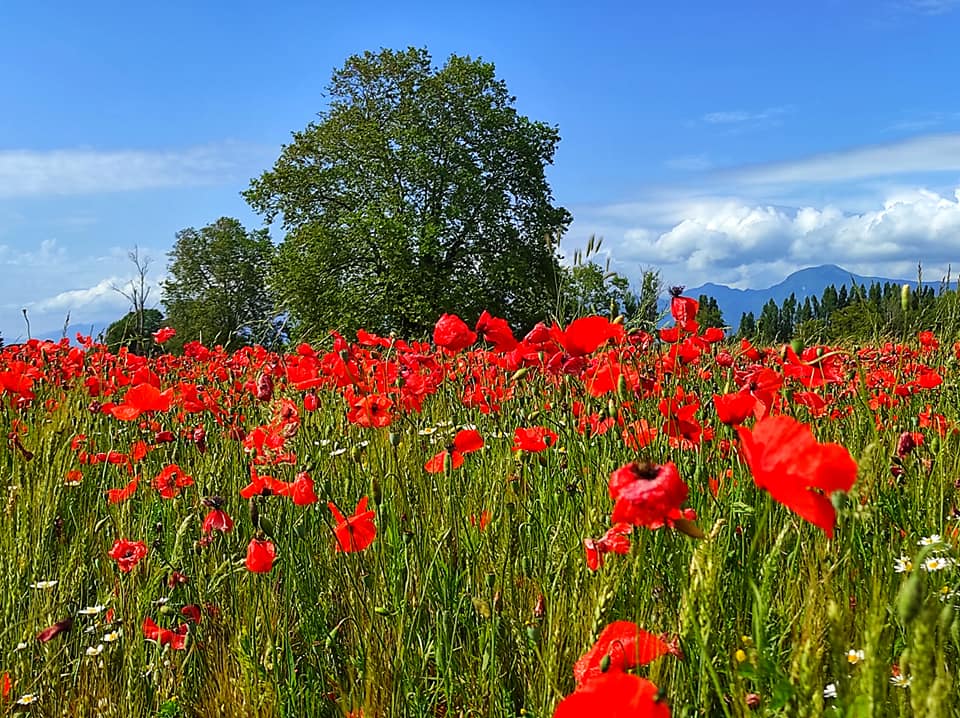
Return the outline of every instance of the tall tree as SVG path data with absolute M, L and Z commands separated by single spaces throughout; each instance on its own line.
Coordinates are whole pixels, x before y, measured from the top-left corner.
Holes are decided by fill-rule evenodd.
M 392 330 L 411 334 L 428 330 L 441 312 L 456 312 L 470 319 L 486 308 L 522 328 L 545 316 L 556 304 L 559 267 L 555 248 L 571 217 L 565 209 L 554 205 L 545 174 L 560 137 L 556 128 L 518 114 L 504 81 L 497 79 L 493 64 L 453 55 L 438 69 L 425 48 L 352 55 L 331 77 L 329 107 L 285 146 L 273 168 L 254 180 L 244 197 L 271 222 L 280 215 L 286 232 L 270 281 L 300 334 L 317 335 L 330 328 Z
M 711 328 L 724 328 L 725 324 L 720 306 L 714 297 L 702 294 L 698 298 L 699 310 L 697 314 L 697 319 L 702 329 Z
M 168 323 L 177 330 L 176 342 L 181 345 L 186 341 L 202 339 L 206 344 L 219 343 L 231 349 L 251 341 L 269 342 L 275 339 L 273 307 L 266 285 L 266 278 L 275 250 L 266 229 L 247 231 L 238 220 L 224 217 L 200 229 L 188 228 L 177 233 L 175 245 L 169 253 L 168 276 L 161 284 Z
M 126 347 L 134 353 L 142 356 L 153 354 L 157 349 L 157 345 L 151 335 L 163 326 L 163 316 L 159 309 L 151 308 L 140 311 L 133 310 L 108 326 L 104 336 L 104 342 L 110 351 L 116 352 L 122 347 Z

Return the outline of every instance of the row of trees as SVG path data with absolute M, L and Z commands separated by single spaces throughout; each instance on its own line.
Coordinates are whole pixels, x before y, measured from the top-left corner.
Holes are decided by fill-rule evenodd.
M 235 219 L 223 218 L 201 229 L 185 229 L 177 235 L 162 290 L 165 320 L 177 330 L 179 342 L 198 339 L 231 347 L 253 340 L 271 342 L 282 336 L 317 340 L 332 329 L 348 332 L 361 327 L 374 332 L 424 336 L 444 311 L 474 318 L 486 309 L 522 330 L 545 318 L 579 311 L 626 312 L 652 325 L 661 288 L 658 274 L 648 271 L 638 292 L 632 291 L 626 279 L 589 258 L 562 267 L 558 244 L 572 217 L 554 202 L 545 174 L 560 138 L 557 128 L 519 114 L 504 82 L 496 77 L 493 64 L 452 55 L 440 69 L 434 66 L 427 50 L 413 49 L 354 55 L 331 77 L 328 108 L 284 146 L 274 166 L 253 180 L 243 197 L 269 223 L 278 223 L 285 235 L 275 247 L 266 229 L 247 230 Z M 133 315 L 110 327 L 108 342 L 134 342 L 143 350 L 146 333 L 158 317 L 133 301 Z
M 786 342 L 797 336 L 807 342 L 829 342 L 847 339 L 865 340 L 910 334 L 925 329 L 953 334 L 956 330 L 959 314 L 958 295 L 945 284 L 937 289 L 929 285 L 911 288 L 905 302 L 901 284 L 873 282 L 868 288 L 862 284 L 838 289 L 833 285 L 828 286 L 819 298 L 812 296 L 799 300 L 793 293 L 778 305 L 772 298 L 764 305 L 758 318 L 751 311 L 742 315 L 737 335 L 768 343 Z

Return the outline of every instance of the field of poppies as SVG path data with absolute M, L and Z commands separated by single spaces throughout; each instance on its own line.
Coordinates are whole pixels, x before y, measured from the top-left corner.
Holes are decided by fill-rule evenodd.
M 651 335 L 601 317 L 582 317 L 565 327 L 538 325 L 522 339 L 486 312 L 472 327 L 452 314 L 439 318 L 431 343 L 361 333 L 275 355 L 257 346 L 232 353 L 190 342 L 181 356 L 113 354 L 91 340 L 33 341 L 0 350 L 0 713 L 57 716 L 657 716 L 952 716 L 960 705 L 957 675 L 960 644 L 957 488 L 960 484 L 958 342 L 926 332 L 874 346 L 758 347 L 697 326 L 695 300 L 674 296 L 671 326 Z

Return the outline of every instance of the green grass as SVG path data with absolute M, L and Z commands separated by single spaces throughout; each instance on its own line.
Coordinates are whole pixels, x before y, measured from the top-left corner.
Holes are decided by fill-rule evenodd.
M 957 716 L 957 654 L 960 643 L 956 567 L 930 573 L 920 570 L 920 538 L 939 533 L 944 544 L 928 556 L 957 557 L 957 523 L 952 518 L 960 470 L 956 360 L 945 346 L 922 357 L 856 360 L 844 349 L 844 383 L 817 389 L 833 408 L 853 407 L 848 416 L 814 418 L 789 398 L 801 386 L 790 380 L 781 392 L 782 410 L 812 424 L 819 440 L 842 443 L 859 463 L 858 481 L 849 494 L 834 496 L 839 515 L 833 541 L 755 488 L 749 470 L 736 454 L 736 431 L 718 422 L 709 397 L 737 387 L 706 351 L 697 364 L 664 372 L 660 349 L 631 358 L 647 387 L 591 398 L 580 379 L 535 369 L 515 381 L 487 355 L 445 359 L 447 376 L 418 412 L 398 412 L 386 428 L 363 428 L 348 422 L 340 390 L 321 387 L 317 412 L 303 411 L 303 394 L 278 377 L 274 400 L 259 402 L 242 385 L 279 359 L 256 351 L 201 361 L 150 360 L 165 389 L 183 380 L 221 391 L 222 414 L 173 410 L 126 423 L 92 410 L 83 377 L 133 376 L 138 364 L 94 350 L 79 365 L 65 350 L 7 349 L 0 357 L 0 373 L 17 358 L 40 368 L 32 402 L 18 409 L 8 391 L 0 418 L 5 437 L 22 421 L 24 454 L 7 440 L 0 449 L 0 673 L 7 671 L 14 685 L 0 712 L 56 716 L 338 716 L 362 709 L 363 716 L 550 716 L 560 699 L 575 689 L 571 666 L 609 622 L 625 619 L 678 639 L 685 658 L 666 656 L 638 670 L 664 690 L 674 716 Z M 611 471 L 639 457 L 677 464 L 707 539 L 698 541 L 671 529 L 635 529 L 629 555 L 610 555 L 597 573 L 586 568 L 582 539 L 603 535 L 613 506 L 606 485 Z M 308 468 L 320 501 L 305 507 L 278 496 L 255 498 L 260 528 L 276 545 L 277 559 L 269 574 L 252 574 L 243 564 L 247 545 L 258 529 L 239 490 L 249 482 L 251 457 L 228 433 L 229 424 L 264 425 L 280 397 L 291 397 L 302 412 L 299 430 L 287 442 L 298 463 L 259 469 L 286 481 Z M 699 421 L 716 433 L 697 448 L 673 447 L 663 432 L 639 454 L 625 446 L 617 426 L 601 437 L 579 433 L 572 407 L 576 400 L 604 416 L 622 414 L 662 425 L 657 402 L 677 385 L 700 396 Z M 130 481 L 122 465 L 80 465 L 70 439 L 85 433 L 89 451 L 127 451 L 138 438 L 150 441 L 159 427 L 178 435 L 136 465 L 141 485 L 131 500 L 111 505 L 103 494 Z M 365 494 L 376 512 L 377 538 L 364 553 L 336 553 L 329 500 L 348 515 Z M 917 361 L 937 369 L 946 381 L 876 408 L 864 379 L 883 365 L 901 382 L 913 377 Z M 464 425 L 475 425 L 487 444 L 457 469 L 430 475 L 422 467 Z M 188 603 L 203 609 L 181 652 L 145 640 L 140 626 L 146 616 L 174 629 Z M 202 497 L 220 495 L 237 526 L 201 547 Z M 538 454 L 511 451 L 516 427 L 546 425 L 559 435 L 558 445 Z M 148 483 L 171 461 L 196 479 L 178 498 L 163 500 Z M 149 544 L 149 555 L 127 575 L 106 554 L 120 536 Z M 510 389 L 498 412 L 465 407 L 460 396 L 471 383 Z M 890 473 L 898 437 L 905 430 L 922 432 L 924 443 L 903 460 L 899 478 Z M 949 422 L 944 435 L 917 422 L 927 404 Z M 70 616 L 73 629 L 41 645 L 36 633 Z M 354 349 L 361 369 L 401 358 L 403 351 L 375 358 Z M 180 434 L 198 425 L 206 428 L 206 452 Z M 116 623 L 78 612 L 95 604 L 112 608 Z M 891 683 L 895 663 L 913 682 L 905 689 Z M 913 573 L 894 571 L 901 554 L 914 559 Z M 68 470 L 84 472 L 79 486 L 64 485 Z M 189 579 L 174 589 L 166 584 L 174 569 Z M 57 380 L 64 367 L 78 367 L 78 379 Z M 484 510 L 492 514 L 484 531 L 474 524 Z M 29 707 L 13 703 L 27 693 L 38 697 Z M 42 579 L 58 581 L 51 589 L 31 588 Z M 849 662 L 850 650 L 863 650 L 863 660 Z M 823 698 L 828 683 L 836 688 L 836 698 Z M 715 497 L 709 479 L 721 480 Z

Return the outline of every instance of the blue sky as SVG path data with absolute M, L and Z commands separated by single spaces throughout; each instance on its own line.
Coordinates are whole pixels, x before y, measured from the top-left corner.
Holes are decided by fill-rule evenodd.
M 68 313 L 77 327 L 105 324 L 125 313 L 128 304 L 115 290 L 133 276 L 127 253 L 136 245 L 153 260 L 148 278 L 160 281 L 176 231 L 233 215 L 252 228 L 261 224 L 239 195 L 250 179 L 271 166 L 284 142 L 325 108 L 324 86 L 347 56 L 369 49 L 427 47 L 439 64 L 452 52 L 493 61 L 524 114 L 558 126 L 562 139 L 549 176 L 556 200 L 575 216 L 563 246 L 568 254 L 598 233 L 614 267 L 635 279 L 643 268 L 658 267 L 668 283 L 694 285 L 708 280 L 743 286 L 768 286 L 799 267 L 832 262 L 864 274 L 912 278 L 919 260 L 930 280 L 960 265 L 960 98 L 955 73 L 960 63 L 960 0 L 626 3 L 451 3 L 193 2 L 135 3 L 8 0 L 0 6 L 0 331 L 8 343 L 26 335 L 21 310 L 27 307 L 34 335 L 58 331 Z M 160 302 L 157 286 L 148 303 Z

